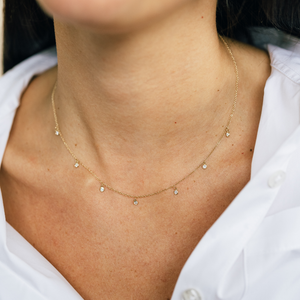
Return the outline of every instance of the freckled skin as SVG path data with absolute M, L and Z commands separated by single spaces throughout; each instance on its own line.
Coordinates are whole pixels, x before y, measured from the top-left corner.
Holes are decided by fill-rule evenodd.
M 74 168 L 73 159 L 53 131 L 54 125 L 50 98 L 54 83 L 58 80 L 57 109 L 61 127 L 70 146 L 97 175 L 123 190 L 138 194 L 146 194 L 170 185 L 188 174 L 213 148 L 228 119 L 234 92 L 234 72 L 231 59 L 217 37 L 215 20 L 217 0 L 39 0 L 44 9 L 54 17 L 58 52 L 58 68 L 53 68 L 36 77 L 22 95 L 22 104 L 17 112 L 0 171 L 0 181 L 7 221 L 59 271 L 85 300 L 161 300 L 170 299 L 179 275 L 186 261 L 203 236 L 249 180 L 252 155 L 260 115 L 264 84 L 269 72 L 269 57 L 260 50 L 228 39 L 239 66 L 240 82 L 239 98 L 229 140 L 224 140 L 209 162 L 209 168 L 205 171 L 201 168 L 178 186 L 178 196 L 171 191 L 140 200 L 138 206 L 132 205 L 132 200 L 108 191 L 99 193 L 99 183 L 81 167 Z

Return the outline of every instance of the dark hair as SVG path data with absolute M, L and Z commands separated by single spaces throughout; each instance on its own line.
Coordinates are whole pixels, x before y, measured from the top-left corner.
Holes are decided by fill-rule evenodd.
M 247 29 L 252 26 L 274 27 L 296 36 L 300 38 L 300 0 L 218 0 L 217 15 L 217 27 L 220 34 L 235 38 L 239 38 L 242 34 L 251 44 L 251 38 Z M 3 68 L 5 72 L 26 58 L 48 47 L 55 44 L 53 20 L 44 13 L 36 2 L 36 0 L 5 0 L 4 17 L 4 40 L 3 63 Z

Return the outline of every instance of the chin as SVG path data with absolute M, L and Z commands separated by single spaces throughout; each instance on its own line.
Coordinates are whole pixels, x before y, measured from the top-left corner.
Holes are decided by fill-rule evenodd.
M 104 33 L 123 33 L 142 26 L 177 8 L 182 4 L 193 1 L 195 0 L 37 0 L 44 11 L 49 15 L 60 21 L 90 28 L 96 31 Z

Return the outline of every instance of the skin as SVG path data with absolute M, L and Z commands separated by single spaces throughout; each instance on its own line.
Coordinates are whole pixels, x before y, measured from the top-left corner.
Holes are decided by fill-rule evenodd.
M 73 168 L 74 161 L 58 137 L 54 136 L 54 123 L 51 105 L 51 92 L 57 79 L 56 105 L 60 127 L 72 151 L 105 182 L 122 191 L 132 194 L 147 194 L 161 189 L 179 180 L 196 167 L 215 145 L 227 122 L 233 102 L 235 75 L 232 61 L 217 34 L 215 20 L 216 1 L 206 0 L 39 0 L 46 13 L 54 15 L 59 65 L 34 78 L 22 96 L 21 105 L 17 112 L 0 171 L 0 181 L 7 221 L 56 267 L 85 300 L 104 299 L 134 299 L 165 300 L 170 299 L 182 267 L 205 233 L 219 217 L 250 179 L 251 163 L 261 111 L 264 87 L 270 72 L 269 56 L 261 50 L 227 39 L 237 61 L 240 75 L 240 87 L 236 112 L 231 125 L 231 136 L 223 141 L 208 162 L 208 170 L 200 169 L 178 186 L 179 195 L 174 196 L 172 190 L 141 200 L 139 206 L 133 206 L 132 200 L 108 191 L 100 194 L 98 182 L 81 167 Z

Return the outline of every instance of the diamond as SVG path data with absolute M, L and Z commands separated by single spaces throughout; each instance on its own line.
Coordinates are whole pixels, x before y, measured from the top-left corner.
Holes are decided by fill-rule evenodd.
M 58 136 L 59 135 L 59 131 L 57 130 L 55 130 L 55 135 Z
M 177 195 L 178 195 L 179 191 L 178 193 L 177 187 L 174 191 L 174 194 Z
M 226 137 L 228 138 L 230 135 L 230 131 L 228 127 L 226 127 L 225 134 Z
M 139 203 L 135 198 L 133 202 L 134 205 L 138 205 Z
M 104 192 L 105 190 L 105 189 L 102 185 L 100 188 L 100 192 Z
M 202 167 L 204 170 L 207 169 L 207 166 L 205 162 L 202 166 Z
M 79 163 L 77 161 L 74 165 L 75 168 L 78 168 L 79 167 Z

